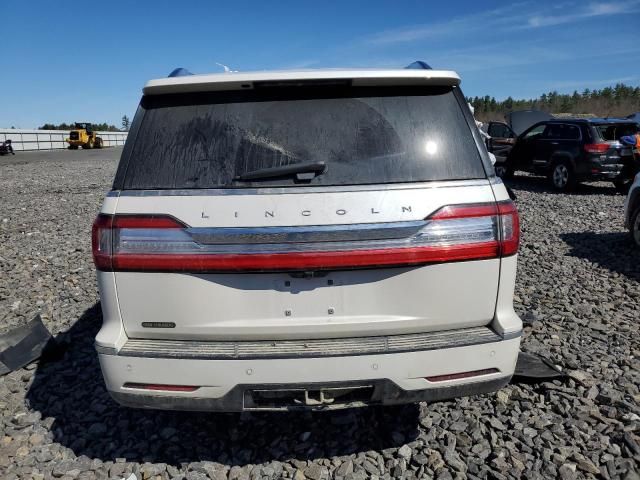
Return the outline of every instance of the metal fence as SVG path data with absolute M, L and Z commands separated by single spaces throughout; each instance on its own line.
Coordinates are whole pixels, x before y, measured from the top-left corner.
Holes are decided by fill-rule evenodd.
M 57 130 L 36 130 L 14 129 L 0 129 L 0 142 L 11 140 L 14 151 L 41 150 L 63 149 L 69 147 L 65 140 L 69 135 L 69 131 Z M 102 138 L 104 147 L 123 145 L 127 137 L 128 132 L 95 132 Z

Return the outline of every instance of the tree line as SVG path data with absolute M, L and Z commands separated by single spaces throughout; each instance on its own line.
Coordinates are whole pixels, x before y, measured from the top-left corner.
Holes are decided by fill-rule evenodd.
M 497 120 L 503 120 L 506 113 L 512 111 L 532 109 L 545 111 L 551 113 L 588 114 L 593 114 L 598 117 L 624 117 L 630 114 L 640 111 L 640 87 L 633 87 L 620 83 L 612 87 L 606 87 L 602 89 L 585 89 L 580 94 L 577 90 L 570 94 L 560 94 L 556 91 L 545 93 L 534 99 L 514 99 L 510 97 L 502 101 L 498 101 L 493 97 L 489 96 L 479 97 L 470 97 L 466 100 L 473 105 L 476 118 L 482 121 Z
M 37 128 L 40 130 L 71 130 L 75 129 L 75 123 L 65 123 L 55 124 L 47 123 Z M 93 130 L 98 131 L 111 131 L 115 132 L 122 131 L 114 125 L 110 125 L 106 123 L 91 123 Z
M 556 91 L 545 93 L 534 99 L 515 99 L 510 96 L 504 100 L 498 101 L 492 96 L 477 97 L 468 97 L 467 100 L 474 108 L 475 117 L 481 121 L 498 120 L 503 120 L 505 114 L 511 111 L 534 109 L 551 113 L 580 114 L 592 114 L 598 117 L 622 117 L 640 111 L 640 87 L 627 86 L 621 82 L 612 87 L 606 87 L 599 90 L 586 88 L 580 93 L 576 90 L 571 94 L 561 94 Z M 125 114 L 122 118 L 121 128 L 106 123 L 92 124 L 95 131 L 128 131 L 131 121 Z M 48 123 L 38 128 L 44 130 L 71 130 L 75 127 L 73 123 L 50 124 Z
M 121 122 L 121 129 L 117 128 L 116 126 L 105 123 L 90 123 L 94 131 L 111 131 L 115 132 L 122 131 L 128 131 L 130 127 L 131 122 L 127 115 L 123 115 Z M 48 123 L 38 128 L 40 130 L 73 130 L 75 127 L 75 123 L 70 123 L 52 124 Z

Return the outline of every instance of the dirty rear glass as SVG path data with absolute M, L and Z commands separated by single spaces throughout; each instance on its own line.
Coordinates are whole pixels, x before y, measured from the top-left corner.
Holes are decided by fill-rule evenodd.
M 621 137 L 626 136 L 633 135 L 637 132 L 639 128 L 636 124 L 626 123 L 622 123 L 620 124 L 605 124 L 595 125 L 595 128 L 602 139 L 606 141 L 611 141 L 620 140 Z
M 320 88 L 265 88 L 248 91 L 148 96 L 143 98 L 122 158 L 114 187 L 124 189 L 169 189 L 238 188 L 272 186 L 330 186 L 486 178 L 480 155 L 452 88 L 448 87 L 372 88 L 324 87 Z M 308 162 L 326 162 L 326 171 L 309 181 L 300 181 L 293 175 L 240 182 L 234 178 L 250 171 Z

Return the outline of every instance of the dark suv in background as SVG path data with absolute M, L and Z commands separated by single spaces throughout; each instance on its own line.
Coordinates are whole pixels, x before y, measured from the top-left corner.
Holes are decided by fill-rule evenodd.
M 511 178 L 516 171 L 524 171 L 547 176 L 552 186 L 558 190 L 568 190 L 574 187 L 578 182 L 611 180 L 620 191 L 627 191 L 635 175 L 639 170 L 637 162 L 634 158 L 632 147 L 620 143 L 621 137 L 635 134 L 639 129 L 638 124 L 631 120 L 615 119 L 555 119 L 536 123 L 519 135 L 510 150 L 503 158 L 499 158 L 496 167 L 497 173 L 506 178 Z
M 490 121 L 482 125 L 483 130 L 487 133 L 489 138 L 486 139 L 486 145 L 489 151 L 493 153 L 496 158 L 495 171 L 498 176 L 504 177 L 506 173 L 506 160 L 516 141 L 517 137 L 531 126 L 536 123 L 553 119 L 553 116 L 545 112 L 537 110 L 521 110 L 507 113 L 505 116 L 505 121 Z

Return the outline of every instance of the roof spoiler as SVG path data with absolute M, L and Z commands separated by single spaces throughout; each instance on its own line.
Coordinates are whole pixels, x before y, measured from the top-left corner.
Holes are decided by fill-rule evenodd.
M 344 70 L 289 71 L 221 73 L 201 75 L 187 75 L 171 78 L 156 79 L 148 81 L 143 90 L 144 95 L 153 95 L 175 93 L 245 90 L 269 82 L 276 82 L 281 83 L 292 82 L 305 84 L 309 82 L 332 84 L 348 81 L 354 86 L 457 86 L 460 82 L 459 76 L 453 71 L 427 69 L 419 63 L 416 67 L 381 70 L 362 69 Z

